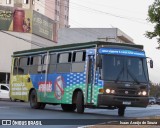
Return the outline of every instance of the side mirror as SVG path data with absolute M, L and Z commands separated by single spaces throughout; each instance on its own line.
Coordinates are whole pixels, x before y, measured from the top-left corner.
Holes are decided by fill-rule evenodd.
M 153 68 L 153 60 L 150 60 L 150 68 Z

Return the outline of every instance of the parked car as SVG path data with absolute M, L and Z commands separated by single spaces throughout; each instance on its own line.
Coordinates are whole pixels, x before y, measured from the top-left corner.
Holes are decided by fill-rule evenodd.
M 155 97 L 149 97 L 149 104 L 154 105 L 152 104 L 156 104 L 156 100 Z
M 0 84 L 0 98 L 9 99 L 9 85 L 7 84 Z
M 160 106 L 160 98 L 157 98 L 156 103 L 157 104 L 159 104 Z

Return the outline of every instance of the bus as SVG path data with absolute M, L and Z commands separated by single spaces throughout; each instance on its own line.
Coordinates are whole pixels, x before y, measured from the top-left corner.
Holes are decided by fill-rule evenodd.
M 118 116 L 124 116 L 126 107 L 147 107 L 149 100 L 149 78 L 147 64 L 149 61 L 151 69 L 153 66 L 153 60 L 147 61 L 144 50 L 142 45 L 128 44 L 94 41 L 95 42 L 90 42 L 74 44 L 35 49 L 14 52 L 12 56 L 12 64 L 10 84 L 10 96 L 12 99 L 24 101 L 29 101 L 31 108 L 36 109 L 44 109 L 46 104 L 57 105 L 61 105 L 62 111 L 75 111 L 75 110 L 79 113 L 84 113 L 84 108 L 95 108 L 114 109 L 118 109 Z

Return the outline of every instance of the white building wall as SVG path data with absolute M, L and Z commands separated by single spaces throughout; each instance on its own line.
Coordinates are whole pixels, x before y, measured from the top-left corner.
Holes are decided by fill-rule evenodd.
M 15 1 L 11 0 L 11 4 L 7 4 L 7 0 L 0 0 L 0 5 L 8 6 L 13 7 L 14 7 L 14 2 Z
M 11 70 L 11 57 L 15 51 L 19 51 L 31 49 L 43 47 L 46 47 L 55 45 L 55 43 L 51 41 L 45 39 L 32 34 L 26 33 L 10 32 L 4 32 L 6 33 L 0 32 L 0 45 L 1 43 L 0 52 L 0 72 L 8 72 L 8 74 Z M 28 42 L 24 40 L 28 40 L 30 42 Z M 10 34 L 12 35 L 7 35 Z M 21 38 L 23 39 L 18 39 Z M 14 36 L 16 37 L 13 37 Z M 19 38 L 16 38 L 17 37 Z
M 28 43 L 24 41 L 8 35 L 1 32 L 0 33 L 0 38 L 1 36 L 0 40 L 1 44 L 0 51 L 0 72 L 10 72 L 11 68 L 11 55 L 13 55 L 13 52 L 17 51 L 22 50 L 30 49 L 31 47 L 32 46 Z
M 34 6 L 34 10 L 44 15 L 45 15 L 45 10 L 46 6 L 45 8 L 45 2 L 48 0 L 38 0 L 40 1 L 35 0 Z
M 128 43 L 133 43 L 133 39 L 123 32 L 117 28 L 67 28 L 63 29 L 60 29 L 58 33 L 58 45 L 77 43 L 83 42 L 98 41 L 106 41 L 111 42 Z

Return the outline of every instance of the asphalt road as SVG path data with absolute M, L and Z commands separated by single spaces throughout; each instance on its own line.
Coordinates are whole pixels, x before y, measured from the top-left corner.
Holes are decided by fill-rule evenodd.
M 100 119 L 109 119 L 113 120 L 120 119 L 125 119 L 132 118 L 130 119 L 139 118 L 143 118 L 153 116 L 160 116 L 160 105 L 155 105 L 149 106 L 146 108 L 129 108 L 129 106 L 126 110 L 125 116 L 123 117 L 119 117 L 116 110 L 95 109 L 85 109 L 85 113 L 83 114 L 79 114 L 75 112 L 63 112 L 60 106 L 47 105 L 45 109 L 44 110 L 32 109 L 30 107 L 29 103 L 21 102 L 14 102 L 1 100 L 0 103 L 0 119 L 4 120 L 5 119 L 10 119 L 14 120 L 16 119 L 21 120 L 25 120 L 29 119 L 29 120 L 33 119 L 38 121 L 39 120 L 47 119 L 51 119 L 49 123 L 53 123 L 55 121 L 59 121 L 59 124 L 57 124 L 53 126 L 49 125 L 44 127 L 48 127 L 57 128 L 57 127 L 61 128 L 65 127 L 66 128 L 74 128 L 82 125 L 77 125 L 71 126 L 72 122 L 75 124 L 76 122 L 74 121 L 78 121 L 78 123 L 81 121 L 90 121 L 91 119 L 94 120 L 94 119 L 100 121 Z M 68 125 L 64 125 L 68 123 L 70 124 Z M 86 125 L 85 122 L 84 125 Z M 43 127 L 45 126 L 40 126 Z

